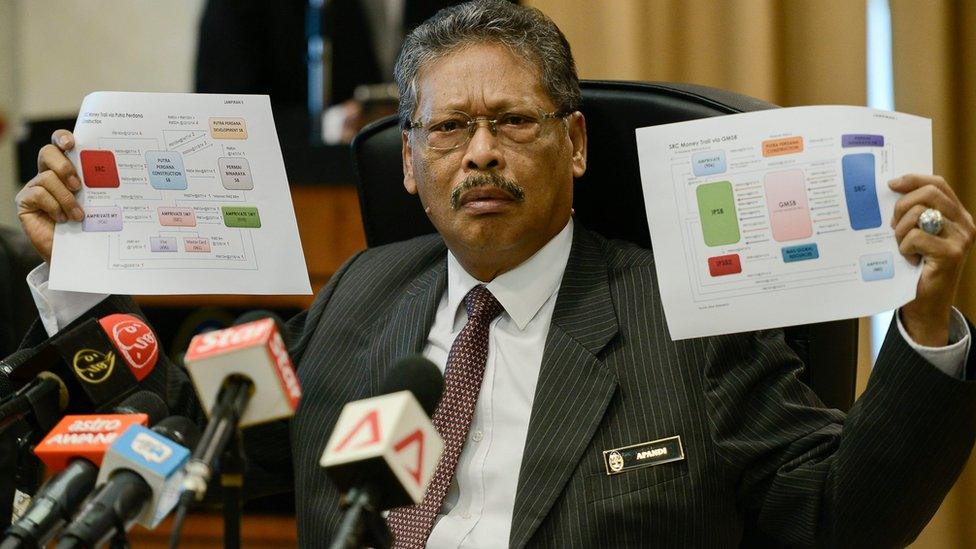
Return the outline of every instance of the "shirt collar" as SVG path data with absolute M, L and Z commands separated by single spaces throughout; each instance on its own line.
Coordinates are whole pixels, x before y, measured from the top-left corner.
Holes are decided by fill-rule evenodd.
M 544 246 L 528 259 L 517 267 L 498 276 L 486 285 L 503 307 L 506 313 L 513 319 L 520 330 L 524 330 L 528 322 L 532 320 L 544 304 L 558 289 L 567 264 L 572 245 L 573 223 L 571 218 L 566 226 Z M 464 298 L 470 290 L 481 282 L 464 270 L 453 254 L 448 251 L 448 307 L 456 313 Z

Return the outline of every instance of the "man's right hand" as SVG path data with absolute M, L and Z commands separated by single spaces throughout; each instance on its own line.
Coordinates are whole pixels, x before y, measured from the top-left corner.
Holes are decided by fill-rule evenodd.
M 73 134 L 67 130 L 56 130 L 52 136 L 52 144 L 44 146 L 40 151 L 38 157 L 38 173 L 15 197 L 19 220 L 30 241 L 46 262 L 50 263 L 53 246 L 55 222 L 82 221 L 85 215 L 73 195 L 81 188 L 81 182 L 71 161 L 66 157 L 65 152 L 71 150 L 75 144 Z

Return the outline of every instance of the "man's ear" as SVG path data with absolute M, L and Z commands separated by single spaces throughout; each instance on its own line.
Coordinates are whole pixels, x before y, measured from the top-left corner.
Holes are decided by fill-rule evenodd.
M 412 147 L 410 141 L 409 134 L 406 130 L 401 132 L 402 144 L 401 150 L 402 152 L 402 161 L 404 178 L 403 182 L 404 186 L 408 193 L 413 194 L 417 194 L 417 186 L 414 174 L 412 159 Z
M 581 112 L 577 111 L 569 115 L 568 120 L 568 125 L 569 135 L 572 145 L 572 156 L 573 174 L 574 178 L 579 178 L 585 173 L 587 164 L 587 138 L 586 125 L 584 116 Z

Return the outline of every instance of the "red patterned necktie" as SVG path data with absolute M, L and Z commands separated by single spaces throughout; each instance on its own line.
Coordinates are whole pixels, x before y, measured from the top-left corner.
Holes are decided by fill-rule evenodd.
M 394 548 L 424 548 L 450 485 L 470 426 L 483 379 L 488 352 L 489 325 L 504 309 L 488 289 L 479 284 L 466 295 L 464 301 L 468 319 L 452 345 L 447 361 L 443 394 L 432 419 L 433 424 L 443 439 L 445 447 L 424 499 L 420 504 L 396 509 L 389 513 L 387 521 L 394 535 Z

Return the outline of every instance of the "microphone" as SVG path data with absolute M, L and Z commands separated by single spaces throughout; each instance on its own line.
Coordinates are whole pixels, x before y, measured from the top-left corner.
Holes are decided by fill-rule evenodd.
M 66 412 L 74 414 L 108 410 L 137 390 L 139 382 L 153 370 L 159 357 L 157 340 L 150 328 L 140 318 L 127 314 L 112 314 L 99 319 L 89 319 L 70 330 L 56 334 L 29 353 L 16 353 L 7 358 L 3 367 L 10 370 L 9 376 L 12 381 L 30 382 L 42 372 L 49 372 L 60 378 L 67 388 L 69 396 Z
M 105 455 L 98 477 L 98 488 L 64 532 L 57 547 L 62 549 L 100 546 L 114 533 L 122 534 L 136 522 L 150 529 L 155 528 L 177 503 L 182 469 L 189 457 L 190 451 L 183 445 L 172 439 L 177 438 L 192 446 L 199 437 L 199 431 L 192 421 L 185 417 L 173 416 L 164 420 L 151 430 L 139 425 L 130 426 L 109 448 Z
M 112 410 L 112 414 L 67 415 L 34 447 L 34 452 L 44 463 L 50 473 L 63 470 L 73 458 L 83 458 L 99 466 L 108 447 L 132 424 L 153 425 L 165 418 L 169 414 L 165 404 L 156 394 L 144 390 L 133 394 Z
M 337 421 L 320 461 L 330 478 L 344 494 L 345 513 L 332 547 L 361 547 L 364 530 L 371 538 L 368 543 L 382 547 L 389 546 L 389 532 L 378 512 L 388 509 L 421 502 L 434 472 L 443 449 L 443 441 L 429 420 L 443 392 L 443 377 L 435 365 L 419 354 L 401 359 L 389 373 L 380 391 L 386 394 L 346 404 Z M 364 528 L 361 522 L 368 520 Z
M 27 348 L 16 351 L 7 357 L 0 360 L 0 399 L 5 399 L 16 391 L 15 384 L 10 380 L 10 376 L 15 367 L 22 363 L 32 355 L 33 349 Z
M 50 472 L 57 472 L 38 491 L 27 510 L 8 529 L 0 549 L 36 548 L 45 546 L 71 517 L 95 486 L 99 466 L 110 444 L 131 425 L 143 425 L 156 423 L 168 414 L 167 407 L 157 395 L 148 391 L 141 391 L 134 394 L 113 410 L 114 414 L 65 416 L 45 438 L 35 447 L 34 452 L 45 464 Z
M 301 396 L 301 389 L 279 328 L 273 315 L 266 318 L 195 336 L 191 341 L 184 360 L 202 406 L 209 411 L 210 420 L 187 466 L 186 477 L 183 482 L 185 505 L 194 499 L 200 500 L 204 497 L 215 463 L 237 429 L 292 416 Z
M 37 376 L 16 392 L 0 403 L 0 432 L 13 423 L 21 419 L 28 419 L 31 427 L 44 431 L 48 429 L 57 421 L 61 411 L 65 409 L 69 400 L 68 390 L 61 378 L 53 373 L 45 372 L 40 372 Z

